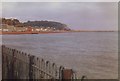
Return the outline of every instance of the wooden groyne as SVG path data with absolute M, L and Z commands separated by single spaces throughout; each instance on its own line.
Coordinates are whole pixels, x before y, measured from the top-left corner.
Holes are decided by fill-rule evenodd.
M 72 69 L 68 69 L 63 67 L 64 66 L 58 66 L 54 63 L 52 63 L 49 61 L 45 61 L 45 60 L 29 54 L 24 53 L 15 49 L 12 49 L 7 47 L 3 45 L 2 48 L 2 77 L 3 81 L 5 79 L 27 79 L 27 81 L 30 79 L 49 79 L 53 81 L 54 80 L 58 79 L 59 81 L 63 81 L 63 79 L 75 79 L 75 74 Z

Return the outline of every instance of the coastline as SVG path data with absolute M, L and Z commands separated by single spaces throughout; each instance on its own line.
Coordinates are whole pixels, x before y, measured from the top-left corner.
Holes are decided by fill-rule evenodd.
M 11 34 L 43 34 L 56 33 L 67 33 L 65 32 L 0 32 L 0 35 Z
M 75 32 L 73 33 L 82 32 L 119 32 L 117 31 L 55 31 L 51 32 L 53 31 L 47 32 L 30 32 L 24 31 L 26 32 L 0 32 L 0 35 L 13 34 L 11 35 L 22 34 L 44 34 L 57 33 L 72 33 Z

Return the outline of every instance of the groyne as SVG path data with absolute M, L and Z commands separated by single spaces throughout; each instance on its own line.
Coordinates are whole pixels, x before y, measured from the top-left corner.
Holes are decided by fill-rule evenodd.
M 36 80 L 37 79 L 45 79 L 54 80 L 58 79 L 59 81 L 63 81 L 65 79 L 74 79 L 76 78 L 75 73 L 72 69 L 68 69 L 62 66 L 59 66 L 55 64 L 57 63 L 52 63 L 49 61 L 45 61 L 45 60 L 35 56 L 25 53 L 22 52 L 17 50 L 18 49 L 12 49 L 7 47 L 3 45 L 2 46 L 2 80 L 11 79 L 24 79 L 28 81 L 28 80 L 32 79 Z

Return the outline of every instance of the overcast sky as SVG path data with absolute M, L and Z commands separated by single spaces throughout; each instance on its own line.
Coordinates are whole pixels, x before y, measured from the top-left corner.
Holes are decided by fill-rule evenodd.
M 118 26 L 118 7 L 117 2 L 3 2 L 2 5 L 2 16 L 7 18 L 11 18 L 10 17 L 19 19 L 20 21 L 37 20 L 45 20 L 56 21 L 67 24 L 70 28 L 74 29 L 89 30 L 117 30 Z

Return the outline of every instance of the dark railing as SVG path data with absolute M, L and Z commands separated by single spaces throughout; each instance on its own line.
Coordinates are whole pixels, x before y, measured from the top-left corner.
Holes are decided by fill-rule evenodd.
M 15 49 L 12 49 L 7 47 L 3 45 L 2 48 L 2 79 L 52 79 L 50 80 L 59 79 L 57 80 L 62 81 L 64 79 L 75 79 L 75 74 L 72 69 L 67 69 L 61 66 L 58 67 L 55 63 L 52 63 L 48 61 L 45 61 L 45 60 L 34 56 L 29 54 L 24 53 Z

